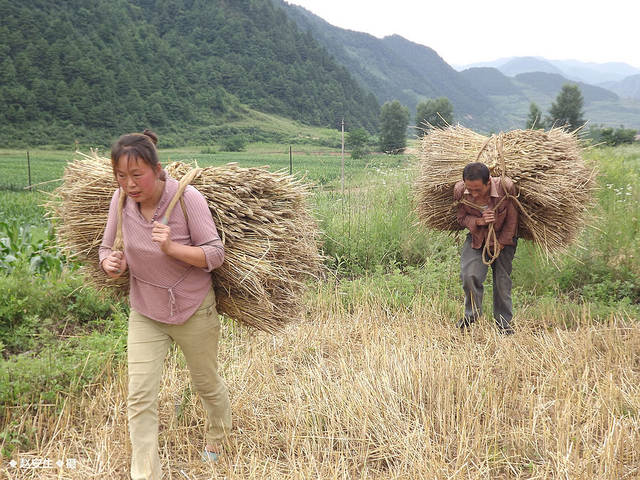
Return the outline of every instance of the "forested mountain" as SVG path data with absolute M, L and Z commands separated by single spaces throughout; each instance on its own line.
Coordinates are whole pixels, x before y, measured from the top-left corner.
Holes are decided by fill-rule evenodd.
M 310 124 L 335 127 L 343 115 L 349 124 L 375 130 L 380 106 L 373 95 L 365 90 L 308 34 L 302 33 L 283 11 L 267 0 L 98 0 L 91 2 L 80 0 L 0 0 L 0 143 L 5 145 L 25 143 L 39 144 L 78 138 L 82 141 L 100 136 L 108 141 L 123 132 L 150 127 L 173 136 L 177 140 L 205 142 L 224 132 L 224 123 L 247 113 L 245 105 L 257 110 L 277 114 Z
M 433 50 L 427 47 L 413 43 L 397 35 L 379 39 L 369 34 L 347 30 L 333 26 L 304 8 L 290 4 L 282 0 L 273 0 L 276 5 L 284 7 L 289 16 L 294 19 L 301 29 L 309 32 L 364 86 L 375 94 L 380 103 L 396 99 L 408 107 L 414 113 L 417 104 L 424 99 L 445 96 L 453 103 L 455 119 L 469 126 L 486 130 L 499 128 L 504 121 L 489 99 L 479 92 Z

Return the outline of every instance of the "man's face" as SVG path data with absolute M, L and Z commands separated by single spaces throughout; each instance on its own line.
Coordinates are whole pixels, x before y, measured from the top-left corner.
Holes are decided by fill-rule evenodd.
M 466 189 L 467 189 L 474 200 L 483 199 L 487 197 L 490 189 L 490 182 L 485 183 L 480 179 L 475 180 L 466 180 L 464 181 Z

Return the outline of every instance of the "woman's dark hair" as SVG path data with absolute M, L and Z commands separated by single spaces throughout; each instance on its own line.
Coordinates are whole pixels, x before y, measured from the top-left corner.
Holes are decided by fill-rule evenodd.
M 463 170 L 463 180 L 482 180 L 483 184 L 487 184 L 489 180 L 490 176 L 490 172 L 487 166 L 480 162 L 474 162 L 466 165 Z
M 156 146 L 158 139 L 157 135 L 146 128 L 142 133 L 134 133 L 122 135 L 112 146 L 111 153 L 111 161 L 113 170 L 115 176 L 115 170 L 118 162 L 121 157 L 128 157 L 140 159 L 155 169 L 159 162 Z

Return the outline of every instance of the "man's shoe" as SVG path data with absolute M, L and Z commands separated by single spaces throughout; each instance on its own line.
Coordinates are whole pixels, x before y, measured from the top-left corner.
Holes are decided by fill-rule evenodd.
M 501 316 L 500 315 L 499 319 L 496 319 L 496 326 L 498 329 L 499 333 L 500 333 L 504 335 L 510 335 L 514 334 L 514 330 L 512 327 L 510 322 L 506 320 Z
M 475 320 L 476 319 L 471 319 L 466 317 L 457 322 L 457 326 L 460 330 L 464 330 L 468 329 Z

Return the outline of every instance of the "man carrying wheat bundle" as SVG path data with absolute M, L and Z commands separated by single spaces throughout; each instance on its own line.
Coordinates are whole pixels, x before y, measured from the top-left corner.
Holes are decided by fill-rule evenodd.
M 466 330 L 482 313 L 483 284 L 490 264 L 493 271 L 493 314 L 500 333 L 512 334 L 511 274 L 517 239 L 530 241 L 547 261 L 574 244 L 588 218 L 588 210 L 594 203 L 596 169 L 583 161 L 577 132 L 569 132 L 562 128 L 554 128 L 546 132 L 539 130 L 512 130 L 487 137 L 458 125 L 444 128 L 433 128 L 422 138 L 419 151 L 420 171 L 415 183 L 416 209 L 421 222 L 429 228 L 450 232 L 469 229 L 461 254 L 461 276 L 465 297 L 465 313 L 457 326 Z
M 458 327 L 465 330 L 482 314 L 483 285 L 490 264 L 493 272 L 493 315 L 499 331 L 504 334 L 513 334 L 512 321 L 511 279 L 512 263 L 516 251 L 517 237 L 518 213 L 509 196 L 515 194 L 513 182 L 507 177 L 491 177 L 489 169 L 484 163 L 474 162 L 465 166 L 461 180 L 454 186 L 454 198 L 457 203 L 457 222 L 469 230 L 467 237 L 462 248 L 461 259 L 461 278 L 465 296 L 465 308 L 464 317 L 458 323 Z

